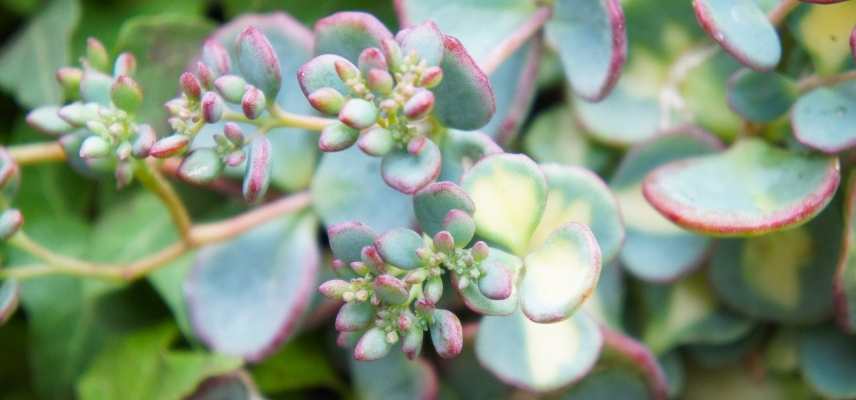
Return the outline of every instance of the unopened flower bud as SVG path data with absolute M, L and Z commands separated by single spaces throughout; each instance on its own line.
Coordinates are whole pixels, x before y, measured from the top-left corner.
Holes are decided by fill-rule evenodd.
M 236 167 L 242 164 L 246 157 L 244 151 L 240 150 L 236 150 L 229 153 L 225 158 L 225 162 L 227 166 L 232 167 Z
M 132 147 L 130 143 L 126 141 L 122 141 L 116 148 L 115 154 L 118 160 L 123 161 L 127 161 L 131 155 Z
M 409 284 L 417 284 L 423 282 L 427 277 L 426 273 L 424 269 L 417 269 L 407 273 L 404 278 L 404 281 Z
M 393 38 L 386 38 L 381 40 L 381 47 L 390 70 L 394 72 L 400 71 L 403 61 L 402 51 L 398 43 Z
M 347 101 L 339 113 L 338 117 L 341 122 L 355 129 L 361 130 L 369 127 L 376 123 L 378 109 L 372 103 L 363 99 L 354 98 Z
M 426 69 L 421 75 L 418 85 L 422 87 L 430 89 L 435 87 L 439 85 L 443 78 L 443 73 L 442 69 L 438 66 L 433 66 Z
M 201 101 L 202 114 L 205 121 L 209 123 L 214 123 L 219 121 L 222 117 L 225 105 L 221 96 L 215 92 L 209 91 L 204 94 Z
M 359 77 L 359 69 L 345 59 L 338 59 L 334 61 L 334 67 L 338 76 L 341 80 L 346 82 L 349 80 L 354 79 Z
M 56 78 L 58 82 L 62 87 L 66 99 L 73 99 L 79 97 L 79 89 L 83 74 L 82 70 L 78 68 L 68 67 L 62 67 L 57 70 L 56 74 Z
M 214 74 L 207 65 L 201 62 L 197 62 L 196 67 L 196 74 L 204 88 L 209 90 L 213 88 L 213 85 L 216 78 Z
M 272 46 L 266 36 L 261 31 L 250 25 L 239 36 L 237 40 L 238 46 L 238 65 L 241 72 L 248 82 L 270 98 L 275 98 L 280 89 L 282 80 L 279 60 Z
M 488 245 L 483 241 L 478 241 L 473 245 L 471 249 L 471 253 L 473 257 L 476 262 L 480 262 L 488 258 L 490 250 Z
M 350 302 L 345 304 L 340 308 L 335 321 L 335 329 L 338 331 L 355 331 L 366 328 L 372 321 L 374 317 L 375 309 L 371 304 L 363 302 Z
M 406 331 L 402 345 L 402 350 L 409 360 L 414 360 L 420 354 L 423 342 L 424 333 L 422 329 L 415 326 L 413 329 Z
M 497 263 L 484 263 L 484 273 L 478 281 L 479 291 L 487 298 L 495 300 L 503 300 L 507 298 L 511 295 L 513 285 L 511 272 L 505 267 Z
M 256 87 L 249 86 L 241 100 L 241 105 L 244 115 L 251 120 L 257 118 L 262 114 L 266 107 L 266 98 L 264 93 Z
M 74 102 L 59 109 L 58 114 L 60 117 L 71 125 L 79 127 L 84 125 L 89 121 L 99 118 L 97 104 L 89 103 Z
M 313 107 L 324 114 L 335 115 L 341 110 L 346 100 L 344 96 L 334 88 L 328 87 L 323 87 L 309 94 L 308 100 Z
M 157 140 L 157 135 L 153 128 L 145 123 L 137 126 L 133 140 L 131 144 L 131 154 L 138 159 L 143 159 L 148 157 L 151 148 Z
M 424 136 L 415 136 L 408 141 L 407 146 L 407 152 L 413 155 L 417 155 L 421 153 L 427 143 L 428 139 Z
M 94 38 L 91 37 L 87 39 L 86 54 L 86 60 L 91 67 L 103 72 L 108 72 L 110 67 L 109 62 L 109 56 L 105 47 L 101 42 Z
M 359 131 L 344 124 L 340 123 L 333 123 L 328 125 L 323 129 L 319 138 L 319 149 L 325 152 L 334 152 L 346 149 L 355 143 L 359 136 Z
M 418 90 L 404 105 L 404 113 L 407 118 L 413 120 L 418 120 L 423 118 L 429 114 L 433 110 L 435 98 L 432 92 L 427 90 Z
M 416 318 L 409 310 L 405 310 L 401 312 L 397 321 L 397 326 L 399 330 L 403 331 L 407 331 L 416 324 Z
M 127 76 L 123 75 L 116 79 L 111 88 L 111 100 L 115 106 L 129 113 L 135 113 L 142 103 L 143 99 L 143 94 L 140 85 L 133 79 Z
M 155 142 L 150 149 L 150 155 L 157 158 L 166 158 L 181 152 L 186 148 L 189 142 L 189 137 L 177 133 L 163 138 Z
M 388 129 L 378 126 L 374 126 L 365 131 L 359 138 L 358 143 L 359 148 L 365 153 L 372 156 L 382 156 L 390 152 L 394 145 L 394 140 L 391 133 Z
M 22 213 L 17 209 L 5 209 L 0 216 L 0 240 L 6 240 L 17 232 L 23 223 L 24 219 Z
M 466 212 L 458 209 L 454 209 L 449 211 L 443 220 L 442 225 L 444 230 L 449 231 L 454 238 L 457 247 L 461 248 L 470 242 L 474 235 L 476 227 L 475 222 L 472 216 Z
M 329 280 L 323 283 L 319 286 L 319 292 L 326 297 L 332 300 L 342 300 L 342 296 L 346 291 L 350 290 L 351 286 L 349 282 L 339 279 L 332 279 L 334 280 Z
M 380 255 L 376 247 L 371 245 L 363 247 L 361 251 L 361 256 L 362 262 L 372 269 L 372 273 L 379 273 L 383 272 L 386 268 L 385 262 Z
M 362 276 L 366 275 L 371 272 L 370 271 L 367 265 L 361 261 L 351 261 L 350 266 L 351 270 L 358 276 Z
M 42 132 L 50 134 L 57 135 L 67 132 L 74 128 L 66 121 L 59 116 L 59 108 L 56 106 L 44 106 L 33 110 L 26 116 L 26 122 L 32 127 Z
M 425 300 L 432 304 L 437 304 L 442 297 L 443 291 L 443 284 L 441 276 L 432 276 L 427 280 L 423 289 Z
M 438 309 L 433 312 L 432 317 L 433 321 L 430 328 L 432 343 L 439 356 L 443 358 L 452 358 L 460 354 L 463 346 L 463 330 L 459 319 L 455 314 L 447 310 Z
M 79 155 L 80 157 L 85 159 L 102 158 L 107 156 L 111 150 L 111 146 L 109 142 L 100 136 L 94 135 L 86 138 L 83 142 L 80 148 Z
M 250 203 L 254 203 L 260 200 L 265 194 L 269 186 L 271 174 L 271 145 L 269 139 L 264 135 L 257 135 L 250 143 L 249 155 L 247 160 L 242 189 L 245 200 Z
M 180 83 L 183 93 L 189 98 L 195 100 L 199 100 L 201 96 L 202 92 L 201 85 L 199 81 L 195 75 L 189 72 L 183 72 L 180 77 Z
M 239 76 L 233 75 L 224 75 L 215 80 L 214 85 L 217 90 L 222 96 L 223 98 L 232 103 L 240 103 L 247 88 L 247 84 L 245 80 Z
M 128 52 L 123 52 L 117 57 L 114 63 L 113 75 L 117 77 L 120 76 L 132 76 L 135 74 L 137 67 L 137 62 L 136 58 L 132 53 Z
M 392 275 L 384 274 L 375 278 L 374 285 L 375 294 L 384 302 L 388 304 L 397 305 L 405 303 L 407 301 L 409 294 L 405 283 Z
M 241 147 L 245 143 L 245 139 L 244 134 L 240 126 L 235 123 L 231 122 L 227 122 L 224 127 L 224 134 L 226 138 L 230 141 L 236 146 Z
M 207 39 L 203 45 L 201 60 L 212 73 L 215 78 L 225 74 L 229 73 L 231 66 L 231 61 L 227 50 L 220 42 L 215 39 Z
M 382 95 L 389 95 L 393 90 L 395 82 L 392 76 L 388 71 L 374 68 L 368 71 L 366 80 L 368 88 L 373 92 Z
M 361 337 L 356 346 L 354 352 L 354 359 L 361 361 L 370 361 L 382 358 L 388 354 L 392 345 L 387 340 L 385 332 L 378 328 L 371 328 Z
M 454 239 L 451 234 L 447 231 L 440 231 L 435 234 L 433 240 L 434 245 L 436 249 L 446 254 L 453 254 L 455 249 L 455 243 Z
M 185 181 L 196 184 L 205 184 L 209 183 L 218 177 L 222 171 L 223 165 L 221 158 L 214 149 L 206 148 L 201 148 L 193 151 L 186 157 L 182 161 L 179 167 L 178 174 Z
M 364 75 L 368 75 L 368 72 L 373 69 L 387 70 L 388 66 L 385 57 L 380 49 L 372 47 L 363 50 L 358 58 L 358 64 L 360 72 Z
M 119 162 L 116 166 L 115 170 L 114 175 L 116 182 L 117 189 L 121 189 L 125 187 L 131 183 L 133 179 L 133 165 L 128 162 Z

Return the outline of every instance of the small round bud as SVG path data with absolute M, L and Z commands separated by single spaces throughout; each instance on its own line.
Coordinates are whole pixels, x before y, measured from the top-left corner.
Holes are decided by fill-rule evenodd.
M 485 272 L 478 281 L 479 291 L 487 298 L 495 300 L 504 300 L 510 296 L 513 288 L 512 273 L 505 267 L 497 263 L 487 263 L 483 267 Z M 478 271 L 474 269 L 473 271 Z
M 226 165 L 230 167 L 236 167 L 242 164 L 246 157 L 244 151 L 240 150 L 236 150 L 231 152 L 226 156 L 225 161 Z
M 388 65 L 385 57 L 380 49 L 374 47 L 370 47 L 363 50 L 358 58 L 358 64 L 360 72 L 364 75 L 367 75 L 369 70 L 373 69 L 388 70 Z
M 371 272 L 367 266 L 361 261 L 354 261 L 350 263 L 350 267 L 353 272 L 357 275 L 360 276 L 364 276 Z
M 374 285 L 375 294 L 385 303 L 396 305 L 403 304 L 408 300 L 409 295 L 406 284 L 399 279 L 391 275 L 383 274 L 375 278 Z
M 428 139 L 424 136 L 416 136 L 409 141 L 407 145 L 407 150 L 410 154 L 414 155 L 418 155 L 426 145 Z
M 399 338 L 398 334 L 394 331 L 391 331 L 386 333 L 386 342 L 390 344 L 394 344 L 398 342 Z
M 143 99 L 142 89 L 136 81 L 128 76 L 122 75 L 116 79 L 111 88 L 111 99 L 114 104 L 117 107 L 129 113 L 133 113 L 141 106 Z
M 367 266 L 371 268 L 373 273 L 378 273 L 383 272 L 386 268 L 385 262 L 380 255 L 376 247 L 370 245 L 364 247 L 361 251 L 361 258 L 363 263 Z
M 340 308 L 335 321 L 335 329 L 338 331 L 357 331 L 366 328 L 371 322 L 375 313 L 375 308 L 370 304 L 362 302 L 348 302 Z
M 346 60 L 342 59 L 337 59 L 334 63 L 334 67 L 339 78 L 343 81 L 347 82 L 348 80 L 355 79 L 359 77 L 359 70 L 352 64 Z
M 435 234 L 433 240 L 435 248 L 440 251 L 446 254 L 450 254 L 454 253 L 455 247 L 455 243 L 454 239 L 451 234 L 447 231 L 440 231 Z
M 84 126 L 88 121 L 97 119 L 99 118 L 98 111 L 98 104 L 75 102 L 67 105 L 59 109 L 58 114 L 61 118 L 73 126 Z
M 345 292 L 349 291 L 351 286 L 349 282 L 339 279 L 332 279 L 334 280 L 329 280 L 323 283 L 319 286 L 319 292 L 326 297 L 332 300 L 341 300 L 342 296 Z
M 264 111 L 266 107 L 266 101 L 265 94 L 260 90 L 252 86 L 249 86 L 241 100 L 241 105 L 244 115 L 251 120 L 259 117 Z
M 402 51 L 398 43 L 393 38 L 386 38 L 381 40 L 381 47 L 385 57 L 385 59 L 389 66 L 389 71 L 396 72 L 400 71 L 403 61 Z
M 385 155 L 390 152 L 395 144 L 395 141 L 392 137 L 392 133 L 388 129 L 375 126 L 368 129 L 361 135 L 357 144 L 363 152 L 371 156 L 379 157 Z
M 137 67 L 137 62 L 136 58 L 132 53 L 128 52 L 123 52 L 117 57 L 114 63 L 113 75 L 118 77 L 119 76 L 132 76 L 135 74 Z
M 433 66 L 426 69 L 421 75 L 418 85 L 429 89 L 433 88 L 439 85 L 443 78 L 443 72 L 441 68 L 437 66 Z
M 108 141 L 101 137 L 96 135 L 94 135 L 86 138 L 83 142 L 80 148 L 79 155 L 82 158 L 87 159 L 102 158 L 107 156 L 110 152 L 112 147 Z
M 122 141 L 116 148 L 115 154 L 118 160 L 122 161 L 126 161 L 131 157 L 132 147 L 130 143 L 126 141 Z
M 427 281 L 423 289 L 425 300 L 431 304 L 437 304 L 442 297 L 443 291 L 443 284 L 441 276 L 431 276 Z
M 186 157 L 182 161 L 179 167 L 178 174 L 185 181 L 196 184 L 205 184 L 209 183 L 218 177 L 222 171 L 223 165 L 221 158 L 214 149 L 206 148 L 201 148 L 193 151 Z
M 409 360 L 414 360 L 420 354 L 422 346 L 424 334 L 423 329 L 416 327 L 407 331 L 402 344 L 402 350 Z
M 232 103 L 240 103 L 247 89 L 247 85 L 245 80 L 239 76 L 233 75 L 225 75 L 216 79 L 214 83 L 215 88 L 222 96 L 226 100 Z
M 393 90 L 395 82 L 392 76 L 388 71 L 374 68 L 368 71 L 366 82 L 369 89 L 373 92 L 382 95 L 389 95 Z
M 109 71 L 109 56 L 105 47 L 101 42 L 94 38 L 91 37 L 87 39 L 86 54 L 86 60 L 91 67 L 103 72 Z
M 346 100 L 344 96 L 334 88 L 328 87 L 323 87 L 309 94 L 308 100 L 313 107 L 324 114 L 335 115 L 341 110 Z
M 388 354 L 392 345 L 387 342 L 385 332 L 378 328 L 371 328 L 361 337 L 356 346 L 354 352 L 354 359 L 361 361 L 370 361 L 382 358 Z
M 180 83 L 183 93 L 189 98 L 195 100 L 199 100 L 202 93 L 201 85 L 199 81 L 196 76 L 189 72 L 183 72 L 180 77 Z
M 229 54 L 225 47 L 218 41 L 214 39 L 207 39 L 203 45 L 201 60 L 206 66 L 215 78 L 228 73 L 231 67 L 231 62 Z
M 475 222 L 472 216 L 466 212 L 458 209 L 454 209 L 449 211 L 442 221 L 442 225 L 443 229 L 450 232 L 455 239 L 456 246 L 461 248 L 468 244 L 472 239 L 475 233 Z
M 363 99 L 354 98 L 347 101 L 339 113 L 338 117 L 341 122 L 353 128 L 358 130 L 367 128 L 375 124 L 377 118 L 378 112 L 377 108 L 370 102 Z
M 44 106 L 33 110 L 26 116 L 26 122 L 32 127 L 42 132 L 54 135 L 58 135 L 69 131 L 73 129 L 71 125 L 60 117 L 58 113 L 59 108 L 55 106 Z
M 196 73 L 204 89 L 209 89 L 209 90 L 213 88 L 214 81 L 216 78 L 214 74 L 207 65 L 201 62 L 197 62 L 196 67 Z
M 430 328 L 432 343 L 439 356 L 443 358 L 452 358 L 457 356 L 461 352 L 463 345 L 463 330 L 459 319 L 455 314 L 447 310 L 438 309 L 433 312 L 432 317 L 433 322 Z
M 319 138 L 319 149 L 325 152 L 334 152 L 346 149 L 355 143 L 359 136 L 359 131 L 341 123 L 333 123 L 328 125 L 323 129 Z
M 224 134 L 226 138 L 230 141 L 236 146 L 241 147 L 245 142 L 245 137 L 243 132 L 239 125 L 235 123 L 231 122 L 227 122 L 224 127 Z
M 429 114 L 433 110 L 435 99 L 433 93 L 427 90 L 418 90 L 404 105 L 404 113 L 407 118 L 413 120 L 418 120 L 423 118 Z
M 115 180 L 116 178 L 117 190 L 125 187 L 131 183 L 133 179 L 133 165 L 128 162 L 119 162 L 116 166 L 114 174 Z
M 209 123 L 214 123 L 219 121 L 222 117 L 225 105 L 221 96 L 215 92 L 209 91 L 204 94 L 201 101 L 202 114 L 205 121 Z
M 417 284 L 423 282 L 427 277 L 426 273 L 424 269 L 419 269 L 408 272 L 405 276 L 404 279 L 406 283 L 411 284 Z
M 149 152 L 151 156 L 158 158 L 165 158 L 182 152 L 187 146 L 189 142 L 189 138 L 184 135 L 176 133 L 159 140 L 153 144 Z
M 245 200 L 250 203 L 255 203 L 263 198 L 269 186 L 271 175 L 271 145 L 269 139 L 264 135 L 256 135 L 250 143 L 249 154 L 246 166 L 242 188 Z
M 131 147 L 131 154 L 138 159 L 143 159 L 148 157 L 151 148 L 157 140 L 157 136 L 156 133 L 152 127 L 146 124 L 142 124 L 137 126 Z
M 22 213 L 17 209 L 5 209 L 0 216 L 0 240 L 5 240 L 9 238 L 17 232 L 23 224 L 24 220 Z
M 56 78 L 58 82 L 62 87 L 66 99 L 73 99 L 78 97 L 80 85 L 83 76 L 83 72 L 80 68 L 66 67 L 62 67 L 57 70 L 56 74 Z
M 474 260 L 477 262 L 480 262 L 488 258 L 490 250 L 488 245 L 483 241 L 479 241 L 474 244 L 470 250 Z

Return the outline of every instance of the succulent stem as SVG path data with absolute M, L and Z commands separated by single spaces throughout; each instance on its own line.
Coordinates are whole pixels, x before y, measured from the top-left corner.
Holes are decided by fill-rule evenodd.
M 10 154 L 17 164 L 21 166 L 37 164 L 49 162 L 57 162 L 66 160 L 65 152 L 59 142 L 52 141 L 48 142 L 26 144 L 10 146 L 7 148 Z
M 188 212 L 183 202 L 172 186 L 160 173 L 156 168 L 152 168 L 146 161 L 141 161 L 136 163 L 134 170 L 136 176 L 145 187 L 159 197 L 166 206 L 181 237 L 184 242 L 190 242 L 190 231 L 192 223 Z

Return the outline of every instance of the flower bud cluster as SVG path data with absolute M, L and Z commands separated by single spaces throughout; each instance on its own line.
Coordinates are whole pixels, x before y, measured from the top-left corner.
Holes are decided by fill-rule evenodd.
M 115 164 L 115 176 L 120 187 L 127 185 L 133 177 L 131 159 L 147 157 L 157 137 L 151 126 L 135 123 L 135 115 L 143 103 L 142 87 L 133 79 L 136 68 L 136 60 L 132 53 L 123 53 L 116 57 L 111 69 L 110 58 L 105 48 L 98 40 L 90 38 L 87 43 L 86 55 L 81 60 L 82 68 L 64 67 L 57 71 L 56 77 L 63 89 L 65 97 L 73 102 L 61 107 L 47 106 L 36 109 L 29 114 L 27 120 L 34 127 L 44 132 L 57 135 L 65 135 L 63 143 L 81 143 L 76 153 L 89 164 L 107 161 Z
M 322 87 L 309 94 L 308 99 L 311 105 L 324 114 L 337 116 L 339 122 L 330 125 L 323 131 L 319 141 L 319 148 L 324 151 L 341 151 L 356 143 L 362 151 L 371 156 L 383 156 L 395 149 L 406 150 L 412 154 L 417 154 L 423 149 L 426 138 L 434 129 L 430 116 L 436 98 L 431 90 L 442 81 L 443 72 L 439 66 L 432 66 L 414 50 L 402 55 L 402 48 L 395 40 L 387 39 L 382 42 L 382 49 L 372 47 L 361 51 L 357 67 L 340 57 L 334 63 L 336 73 L 347 88 L 347 92 L 343 93 L 332 87 Z

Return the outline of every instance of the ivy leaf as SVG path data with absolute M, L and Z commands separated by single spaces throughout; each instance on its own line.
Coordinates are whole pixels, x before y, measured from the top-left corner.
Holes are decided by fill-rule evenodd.
M 196 54 L 204 39 L 214 27 L 210 22 L 202 18 L 177 15 L 141 16 L 130 20 L 123 25 L 117 40 L 117 50 L 132 52 L 137 57 L 138 67 L 135 78 L 145 90 L 143 103 L 138 113 L 141 120 L 145 120 L 159 132 L 165 132 L 167 128 L 166 121 L 167 114 L 162 104 L 176 95 L 177 78 L 190 64 L 192 55 Z
M 18 102 L 28 108 L 49 104 L 59 104 L 62 99 L 61 89 L 54 77 L 57 69 L 69 63 L 71 55 L 69 39 L 80 18 L 80 7 L 77 0 L 52 0 L 29 24 L 26 28 L 15 36 L 0 52 L 0 85 L 7 91 L 14 94 Z
M 173 351 L 168 348 L 177 336 L 177 330 L 173 325 L 163 324 L 141 330 L 120 338 L 114 338 L 105 345 L 92 364 L 82 376 L 78 384 L 78 394 L 81 400 L 105 399 L 106 398 L 180 400 L 192 393 L 198 384 L 209 377 L 223 374 L 238 369 L 242 362 L 240 358 L 194 351 Z

